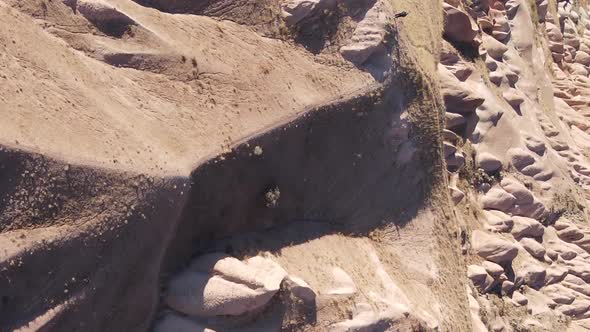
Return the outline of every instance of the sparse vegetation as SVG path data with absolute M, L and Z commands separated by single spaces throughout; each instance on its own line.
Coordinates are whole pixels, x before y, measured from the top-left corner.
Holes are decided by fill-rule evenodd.
M 266 192 L 264 196 L 265 201 L 268 208 L 273 208 L 277 206 L 280 198 L 281 193 L 278 186 L 266 191 Z

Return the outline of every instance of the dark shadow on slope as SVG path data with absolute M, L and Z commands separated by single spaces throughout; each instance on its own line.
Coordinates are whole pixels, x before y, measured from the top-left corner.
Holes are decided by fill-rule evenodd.
M 278 0 L 132 0 L 141 5 L 153 8 L 161 11 L 173 14 L 187 14 L 200 15 L 218 18 L 253 27 L 264 34 L 274 35 L 278 32 L 281 20 L 280 15 L 281 11 Z
M 158 302 L 157 286 L 160 262 L 168 236 L 172 232 L 176 215 L 184 203 L 178 189 L 187 184 L 187 179 L 155 179 L 135 174 L 126 174 L 80 166 L 72 166 L 32 153 L 7 149 L 1 149 L 0 155 L 0 237 L 13 238 L 9 241 L 21 250 L 0 246 L 0 331 L 12 331 L 28 324 L 44 314 L 49 313 L 40 330 L 49 331 L 145 331 L 149 326 L 151 316 Z M 60 311 L 51 312 L 57 305 L 68 304 Z M 10 231 L 17 231 L 22 235 L 10 237 Z
M 361 21 L 365 16 L 368 10 L 375 4 L 376 0 L 365 0 L 363 1 L 353 0 L 339 2 L 329 1 L 320 2 L 311 15 L 303 19 L 291 28 L 295 42 L 302 45 L 309 51 L 315 54 L 319 53 L 327 47 L 331 45 L 339 45 L 345 40 L 349 39 L 357 23 Z
M 395 83 L 389 82 L 384 88 L 370 91 L 360 96 L 326 105 L 289 124 L 252 139 L 236 148 L 222 160 L 211 161 L 194 170 L 190 197 L 162 266 L 162 275 L 164 279 L 187 263 L 195 255 L 210 251 L 222 239 L 250 232 L 287 227 L 297 230 L 286 235 L 276 244 L 259 244 L 258 250 L 279 250 L 283 246 L 304 242 L 326 234 L 341 233 L 353 236 L 363 236 L 382 224 L 394 223 L 401 227 L 415 216 L 419 208 L 423 206 L 432 188 L 432 169 L 440 156 L 430 154 L 426 160 L 420 153 L 412 153 L 412 145 L 419 146 L 415 140 L 419 133 L 407 133 L 416 129 L 400 119 L 401 113 L 415 97 L 406 92 L 417 88 L 410 82 L 401 79 Z M 275 187 L 281 192 L 275 207 L 269 207 L 264 194 Z M 301 220 L 317 222 L 319 226 L 296 228 Z M 262 154 L 255 154 L 256 147 L 260 147 Z M 231 243 L 225 249 L 232 251 Z

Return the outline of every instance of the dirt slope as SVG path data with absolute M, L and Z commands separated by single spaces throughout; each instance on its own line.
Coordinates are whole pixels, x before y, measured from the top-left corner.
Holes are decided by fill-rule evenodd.
M 590 330 L 590 250 L 587 202 L 590 181 L 588 101 L 590 90 L 590 21 L 588 3 L 522 0 L 368 1 L 337 0 L 227 1 L 37 0 L 25 1 L 0 0 L 0 229 L 0 331 L 559 331 Z

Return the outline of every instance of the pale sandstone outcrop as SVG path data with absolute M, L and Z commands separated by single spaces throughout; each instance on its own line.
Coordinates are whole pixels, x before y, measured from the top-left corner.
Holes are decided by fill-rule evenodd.
M 475 253 L 484 258 L 496 263 L 506 263 L 512 261 L 518 253 L 517 247 L 513 244 L 497 236 L 488 234 L 482 231 L 477 230 L 472 233 L 472 246 L 475 251 Z
M 502 163 L 500 159 L 490 153 L 486 152 L 481 152 L 483 153 L 478 153 L 476 160 L 478 167 L 489 173 L 490 172 L 494 172 L 502 168 Z
M 171 308 L 188 315 L 205 317 L 223 315 L 230 315 L 235 316 L 258 310 L 267 304 L 278 290 L 282 281 L 288 275 L 281 267 L 270 259 L 257 256 L 244 261 L 222 254 L 208 254 L 199 257 L 192 262 L 187 270 L 173 278 L 169 286 L 165 300 Z
M 534 257 L 541 260 L 545 257 L 546 249 L 540 243 L 533 239 L 529 238 L 522 238 L 519 242 L 527 252 L 528 252 Z
M 473 43 L 478 31 L 478 29 L 473 26 L 469 17 L 467 14 L 455 7 L 447 3 L 443 3 L 443 11 L 445 20 L 444 35 L 449 39 L 453 41 L 468 43 Z
M 510 210 L 516 201 L 515 197 L 501 188 L 497 187 L 493 187 L 483 196 L 481 201 L 483 209 L 493 209 L 502 211 L 506 211 Z
M 514 223 L 512 217 L 503 212 L 495 210 L 484 210 L 484 222 L 489 229 L 498 232 L 510 232 L 512 228 Z
M 543 225 L 536 220 L 528 217 L 513 216 L 514 225 L 511 231 L 514 236 L 519 238 L 522 237 L 539 237 L 543 235 L 544 229 Z
M 363 18 L 358 24 L 354 31 L 349 43 L 341 48 L 340 52 L 344 58 L 358 65 L 364 63 L 371 55 L 384 51 L 385 47 L 383 43 L 384 39 L 387 34 L 387 28 L 391 12 L 391 9 L 387 1 L 378 0 L 368 11 Z

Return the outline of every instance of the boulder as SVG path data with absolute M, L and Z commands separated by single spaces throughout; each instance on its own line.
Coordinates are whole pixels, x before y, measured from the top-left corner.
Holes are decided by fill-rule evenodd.
M 294 25 L 298 23 L 305 18 L 309 17 L 313 12 L 321 0 L 288 0 L 283 2 L 281 6 L 282 11 L 282 15 L 285 21 L 289 25 Z
M 349 43 L 340 49 L 341 56 L 359 66 L 369 59 L 370 56 L 376 53 L 384 52 L 386 49 L 383 42 L 387 32 L 387 27 L 389 23 L 388 13 L 390 9 L 386 1 L 377 1 L 377 3 L 367 12 L 362 20 L 358 24 L 354 31 Z
M 466 124 L 466 120 L 464 116 L 460 114 L 456 113 L 445 112 L 445 127 L 448 129 L 455 129 L 463 126 Z
M 472 247 L 477 255 L 483 258 L 499 264 L 511 262 L 518 254 L 518 250 L 516 246 L 498 236 L 488 234 L 482 231 L 477 230 L 472 233 Z
M 289 276 L 284 279 L 286 286 L 290 293 L 294 296 L 300 299 L 305 303 L 315 303 L 316 295 L 315 291 L 302 279 L 294 276 Z
M 485 33 L 482 36 L 482 47 L 486 50 L 487 54 L 496 60 L 502 61 L 502 56 L 508 51 L 508 47 L 491 36 Z
M 477 288 L 484 294 L 493 284 L 494 280 L 487 272 L 482 266 L 474 265 L 468 265 L 467 276 Z
M 502 41 L 506 40 L 510 34 L 510 28 L 509 23 L 507 18 L 504 14 L 503 16 L 499 16 L 495 17 L 494 22 L 494 24 L 492 32 L 492 36 L 497 39 L 497 40 Z
M 465 161 L 465 156 L 460 152 L 456 152 L 450 156 L 447 157 L 445 161 L 446 161 L 447 167 L 452 172 L 456 171 L 464 165 Z
M 510 88 L 505 91 L 502 94 L 503 97 L 512 107 L 517 108 L 524 102 L 524 99 L 522 95 L 517 90 L 513 88 Z
M 270 259 L 258 256 L 242 261 L 224 254 L 216 253 L 200 256 L 191 263 L 187 270 L 174 277 L 170 283 L 165 298 L 166 305 L 184 314 L 199 317 L 207 317 L 224 315 L 236 316 L 256 311 L 266 305 L 279 289 L 281 283 L 287 274 L 281 267 Z
M 577 258 L 572 260 L 566 261 L 562 261 L 563 266 L 568 269 L 568 273 L 582 279 L 586 282 L 590 282 L 590 265 L 584 260 Z
M 511 231 L 515 238 L 530 237 L 539 237 L 543 235 L 544 229 L 543 225 L 536 220 L 528 217 L 513 216 L 514 225 Z
M 446 158 L 452 155 L 456 152 L 457 152 L 457 148 L 452 144 L 448 142 L 444 142 L 443 140 L 443 153 L 445 158 Z
M 474 91 L 472 87 L 467 82 L 462 82 L 456 77 L 446 68 L 441 64 L 438 65 L 438 73 L 441 89 L 441 91 L 447 112 L 465 114 L 469 114 L 474 113 L 476 108 L 484 102 L 484 98 Z
M 501 181 L 501 185 L 504 190 L 514 196 L 516 199 L 515 203 L 520 205 L 524 205 L 533 203 L 534 199 L 532 192 L 528 189 L 521 183 L 517 180 L 509 177 L 504 177 Z
M 570 223 L 566 223 L 562 221 L 559 225 L 561 229 L 557 231 L 557 234 L 560 239 L 567 242 L 574 242 L 580 240 L 584 237 L 584 233 L 575 225 Z M 563 227 L 561 227 L 565 224 L 567 226 Z
M 525 136 L 525 144 L 528 149 L 536 153 L 541 156 L 543 155 L 546 149 L 546 147 L 545 143 L 538 138 L 533 136 L 529 135 Z
M 577 317 L 582 315 L 586 313 L 590 310 L 590 301 L 580 299 L 576 299 L 572 304 L 559 306 L 557 309 L 558 311 L 567 316 L 573 317 Z M 588 317 L 583 317 L 586 318 Z
M 492 278 L 497 279 L 504 273 L 504 269 L 498 264 L 494 263 L 490 261 L 484 261 L 481 265 Z
M 590 297 L 590 285 L 588 285 L 585 281 L 580 278 L 570 274 L 568 274 L 561 283 L 564 286 L 575 291 Z
M 463 199 L 465 196 L 465 194 L 461 190 L 456 187 L 452 186 L 449 186 L 449 188 L 451 199 L 454 205 L 456 205 L 460 203 Z
M 530 152 L 520 148 L 510 148 L 507 153 L 512 165 L 519 171 L 523 169 L 523 168 L 532 164 L 536 161 L 534 157 Z
M 588 53 L 581 51 L 577 51 L 575 56 L 574 61 L 581 64 L 586 66 L 590 65 L 590 56 Z
M 546 269 L 541 265 L 537 264 L 533 262 L 527 262 L 522 266 L 515 269 L 515 282 L 518 286 L 523 283 L 529 286 L 534 289 L 539 289 L 545 285 Z
M 560 266 L 552 265 L 546 269 L 546 274 L 545 285 L 549 285 L 560 282 L 567 276 L 568 272 L 569 271 L 565 268 Z
M 536 219 L 541 219 L 546 216 L 548 212 L 544 204 L 535 198 L 533 202 L 529 204 L 515 204 L 514 208 L 510 211 L 514 215 Z
M 586 234 L 584 234 L 583 238 L 582 238 L 578 240 L 572 241 L 572 243 L 581 248 L 587 252 L 590 252 L 590 236 Z
M 556 303 L 561 304 L 570 304 L 574 301 L 576 297 L 574 292 L 566 287 L 562 285 L 558 284 L 554 284 L 545 287 L 540 291 L 551 299 Z
M 512 217 L 503 212 L 495 210 L 484 210 L 483 212 L 485 217 L 484 221 L 487 227 L 486 228 L 493 231 L 498 232 L 510 232 L 512 228 L 514 223 Z
M 479 29 L 474 28 L 469 17 L 466 13 L 447 3 L 443 3 L 444 23 L 444 35 L 448 41 L 467 43 L 475 43 L 475 38 Z
M 531 254 L 531 256 L 540 260 L 543 260 L 544 256 L 545 256 L 546 250 L 540 243 L 533 239 L 529 238 L 522 238 L 519 242 L 527 252 Z
M 113 23 L 114 24 L 118 22 L 121 23 L 132 24 L 136 23 L 131 18 L 107 2 L 102 0 L 79 0 L 75 2 L 77 11 L 88 20 L 92 22 L 99 22 L 103 24 Z
M 494 172 L 502 168 L 502 163 L 500 159 L 490 153 L 486 152 L 480 152 L 482 153 L 478 153 L 476 158 L 477 166 L 482 169 L 486 172 L 489 173 Z
M 498 187 L 492 187 L 482 198 L 481 200 L 483 209 L 491 209 L 503 211 L 508 211 L 512 208 L 516 201 L 515 197 L 507 192 L 503 189 Z

